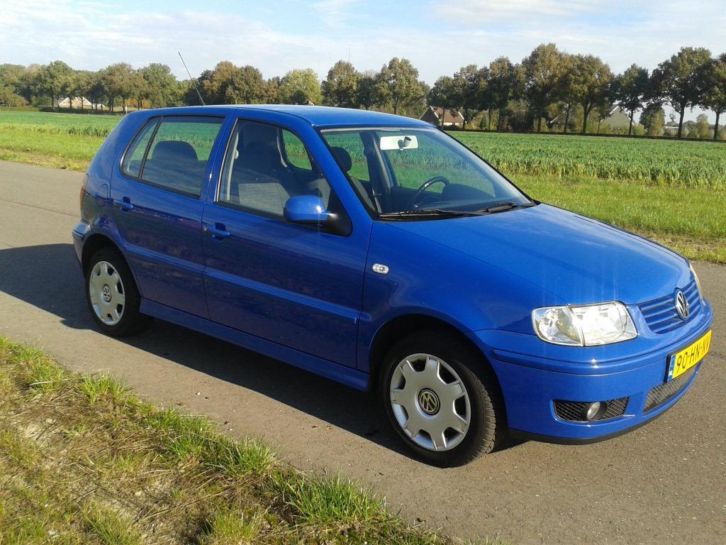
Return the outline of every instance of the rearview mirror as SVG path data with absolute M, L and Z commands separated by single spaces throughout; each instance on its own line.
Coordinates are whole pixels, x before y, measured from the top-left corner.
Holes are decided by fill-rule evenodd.
M 327 224 L 337 216 L 327 210 L 321 198 L 314 195 L 301 195 L 289 198 L 286 202 L 284 208 L 284 215 L 287 220 L 294 223 L 313 224 Z
M 398 135 L 396 136 L 381 136 L 379 142 L 379 148 L 384 151 L 418 149 L 418 143 L 416 135 Z

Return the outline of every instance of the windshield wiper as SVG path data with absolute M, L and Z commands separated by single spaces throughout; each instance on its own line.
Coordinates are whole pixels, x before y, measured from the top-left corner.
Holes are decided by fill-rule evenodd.
M 481 211 L 468 211 L 452 210 L 432 208 L 426 209 L 415 209 L 392 212 L 384 213 L 379 214 L 379 218 L 386 219 L 396 219 L 419 218 L 429 217 L 436 218 L 459 217 L 468 217 L 481 215 Z
M 536 204 L 532 202 L 528 203 L 503 202 L 489 207 L 478 210 L 479 213 L 484 214 L 491 214 L 511 210 L 517 208 L 525 208 L 534 206 Z

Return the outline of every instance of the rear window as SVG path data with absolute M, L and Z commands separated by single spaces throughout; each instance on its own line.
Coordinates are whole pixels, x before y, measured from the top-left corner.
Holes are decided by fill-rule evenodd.
M 222 118 L 197 117 L 167 117 L 148 123 L 139 133 L 127 153 L 122 166 L 126 174 L 143 181 L 170 190 L 198 197 L 201 193 L 208 161 L 215 141 L 222 125 Z

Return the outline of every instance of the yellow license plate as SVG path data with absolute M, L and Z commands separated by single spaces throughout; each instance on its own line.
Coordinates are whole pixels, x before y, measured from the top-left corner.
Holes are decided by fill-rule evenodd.
M 669 381 L 678 377 L 699 363 L 706 355 L 710 348 L 712 332 L 708 331 L 705 335 L 684 349 L 676 353 L 671 355 L 669 359 L 668 376 L 667 380 Z

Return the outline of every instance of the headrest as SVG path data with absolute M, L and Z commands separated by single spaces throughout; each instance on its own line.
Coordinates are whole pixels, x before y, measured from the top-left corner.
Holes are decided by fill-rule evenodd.
M 348 151 L 341 147 L 332 147 L 331 151 L 334 157 L 344 172 L 348 172 L 352 167 L 352 159 Z
M 153 160 L 162 160 L 173 161 L 178 160 L 197 161 L 197 155 L 195 149 L 188 142 L 180 141 L 161 141 L 155 146 L 152 157 Z
M 278 128 L 267 124 L 252 122 L 248 122 L 242 125 L 240 133 L 240 145 L 237 147 L 247 148 L 254 144 L 262 143 L 273 148 L 277 148 L 277 138 Z

